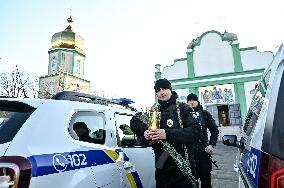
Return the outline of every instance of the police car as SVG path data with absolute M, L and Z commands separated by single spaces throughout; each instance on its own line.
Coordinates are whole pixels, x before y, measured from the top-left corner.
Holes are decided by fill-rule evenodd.
M 284 73 L 284 52 L 283 45 L 281 45 L 272 62 L 263 75 L 257 90 L 253 98 L 247 114 L 243 128 L 243 136 L 238 142 L 236 135 L 225 135 L 222 142 L 226 145 L 238 147 L 240 152 L 238 158 L 237 170 L 239 174 L 239 187 L 278 188 L 284 188 Z
M 53 99 L 30 99 L 0 98 L 0 188 L 48 188 L 52 187 L 61 188 L 77 188 L 98 187 L 105 188 L 110 187 L 114 188 L 121 187 L 131 188 L 148 187 L 155 187 L 154 168 L 154 153 L 150 147 L 145 147 L 136 141 L 134 136 L 129 127 L 130 118 L 137 112 L 122 102 L 120 104 L 107 99 L 85 94 L 74 92 L 61 92 L 54 96 Z M 76 124 L 85 124 L 89 133 L 90 139 L 81 139 L 73 126 Z

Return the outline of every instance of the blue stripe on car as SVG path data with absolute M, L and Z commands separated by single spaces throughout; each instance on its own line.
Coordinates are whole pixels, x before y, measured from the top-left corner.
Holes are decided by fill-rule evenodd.
M 112 163 L 116 162 L 114 161 L 102 150 L 91 150 L 87 151 L 79 151 L 73 152 L 57 153 L 51 154 L 35 155 L 28 157 L 32 165 L 32 177 L 35 177 L 47 175 L 61 172 L 73 170 L 88 167 L 95 166 Z
M 126 152 L 125 154 L 122 149 L 116 149 L 115 151 L 118 153 L 122 152 L 123 156 L 123 160 L 125 161 L 129 161 L 129 159 L 127 155 L 126 156 Z
M 137 188 L 143 188 L 142 183 L 140 179 L 139 175 L 137 171 L 133 172 L 132 171 L 132 175 L 136 184 Z

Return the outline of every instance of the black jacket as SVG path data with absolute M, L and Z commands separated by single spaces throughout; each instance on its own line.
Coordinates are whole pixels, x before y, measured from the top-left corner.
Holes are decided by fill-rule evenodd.
M 219 130 L 218 132 L 218 127 L 215 122 L 215 121 L 212 116 L 208 111 L 203 109 L 202 105 L 198 102 L 198 106 L 194 111 L 199 113 L 199 117 L 201 124 L 201 133 L 200 140 L 204 146 L 211 145 L 214 147 L 216 145 L 218 138 Z M 207 129 L 209 129 L 211 135 L 209 140 L 208 142 L 208 138 Z
M 192 163 L 193 161 L 193 155 L 196 150 L 196 146 L 200 133 L 200 128 L 199 124 L 196 119 L 192 117 L 190 112 L 192 112 L 191 108 L 189 108 L 187 104 L 183 103 L 179 103 L 180 114 L 183 124 L 183 128 L 180 127 L 179 121 L 176 104 L 176 101 L 178 97 L 176 93 L 173 90 L 171 98 L 167 101 L 158 101 L 161 114 L 160 128 L 165 129 L 166 135 L 166 140 L 172 144 L 175 148 L 177 152 L 179 152 L 184 158 L 185 154 L 183 147 L 183 143 L 187 146 L 188 154 Z M 140 122 L 139 128 L 137 125 L 138 122 L 136 118 L 132 118 L 131 123 L 130 121 L 130 126 L 133 132 L 141 136 L 147 128 L 144 124 Z M 178 168 L 174 161 L 171 157 L 168 157 L 162 169 L 165 170 L 172 170 Z M 157 163 L 157 161 L 163 152 L 161 145 L 156 143 L 152 145 L 155 153 L 155 159 Z M 173 125 L 169 127 L 166 121 L 170 119 L 173 121 Z

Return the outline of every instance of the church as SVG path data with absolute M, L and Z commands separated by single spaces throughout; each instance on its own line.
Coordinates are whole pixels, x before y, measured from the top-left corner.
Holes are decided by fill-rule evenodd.
M 49 98 L 58 92 L 65 90 L 72 91 L 76 91 L 86 93 L 90 93 L 90 81 L 84 79 L 84 65 L 86 56 L 84 46 L 84 39 L 80 35 L 75 33 L 71 25 L 73 21 L 71 16 L 67 19 L 68 23 L 67 28 L 63 31 L 55 33 L 52 37 L 51 42 L 52 47 L 48 50 L 49 58 L 48 71 L 48 75 L 39 78 L 39 98 Z
M 166 78 L 172 83 L 173 89 L 178 93 L 180 101 L 186 102 L 186 98 L 189 93 L 194 93 L 199 96 L 199 100 L 205 109 L 207 109 L 212 115 L 220 129 L 225 128 L 240 130 L 250 104 L 252 97 L 264 70 L 271 62 L 274 56 L 272 52 L 267 51 L 263 52 L 258 52 L 256 46 L 244 48 L 240 48 L 237 36 L 236 34 L 226 32 L 222 33 L 212 30 L 204 33 L 200 36 L 194 39 L 188 44 L 186 52 L 186 57 L 175 59 L 172 65 L 167 66 L 162 69 L 160 64 L 155 64 L 155 79 Z

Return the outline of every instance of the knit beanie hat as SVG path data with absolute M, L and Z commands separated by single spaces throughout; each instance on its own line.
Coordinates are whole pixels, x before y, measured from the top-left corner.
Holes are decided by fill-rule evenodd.
M 154 87 L 156 93 L 160 88 L 166 89 L 168 89 L 172 90 L 171 84 L 168 80 L 164 78 L 165 79 L 160 79 L 155 82 L 155 86 Z
M 198 96 L 196 94 L 192 93 L 190 93 L 187 97 L 187 102 L 191 100 L 199 101 L 198 100 Z

